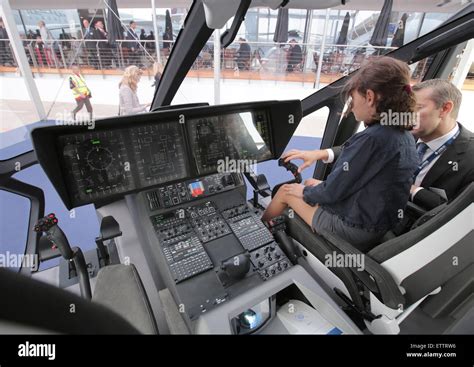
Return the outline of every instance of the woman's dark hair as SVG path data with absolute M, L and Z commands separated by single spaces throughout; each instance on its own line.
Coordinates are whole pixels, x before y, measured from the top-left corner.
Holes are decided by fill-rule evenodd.
M 376 112 L 371 121 L 363 121 L 368 125 L 374 123 L 382 122 L 386 125 L 397 128 L 401 130 L 411 130 L 414 126 L 416 122 L 414 117 L 415 113 L 416 100 L 410 85 L 410 69 L 406 63 L 391 57 L 383 56 L 376 57 L 366 62 L 361 66 L 344 86 L 343 91 L 343 95 L 345 99 L 349 98 L 350 94 L 355 91 L 364 96 L 366 95 L 367 90 L 372 90 L 375 95 L 375 106 Z M 386 121 L 387 116 L 397 116 L 397 121 Z M 407 123 L 405 117 L 410 116 Z M 408 113 L 407 116 L 399 113 Z M 350 106 L 347 114 L 351 112 Z

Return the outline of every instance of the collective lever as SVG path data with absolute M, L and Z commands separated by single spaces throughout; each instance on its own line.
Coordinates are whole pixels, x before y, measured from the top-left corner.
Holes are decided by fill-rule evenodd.
M 58 220 L 53 212 L 38 220 L 34 227 L 34 232 L 44 232 L 47 238 L 55 249 L 57 248 L 65 260 L 73 261 L 75 267 L 78 275 L 80 289 L 83 297 L 90 299 L 92 296 L 90 283 L 86 265 L 83 253 L 79 247 L 71 247 L 64 233 L 58 225 Z

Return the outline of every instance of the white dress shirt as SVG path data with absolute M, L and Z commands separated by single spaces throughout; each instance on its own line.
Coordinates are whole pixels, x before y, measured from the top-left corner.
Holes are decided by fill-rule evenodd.
M 427 144 L 428 148 L 423 156 L 422 161 L 426 159 L 435 151 L 459 131 L 459 125 L 456 123 L 455 127 L 450 131 L 446 134 L 440 137 L 425 143 Z M 419 172 L 415 180 L 414 185 L 419 186 L 410 196 L 412 201 L 416 193 L 423 189 L 423 187 L 421 187 L 421 183 L 430 169 L 431 169 L 438 159 L 439 159 L 440 155 L 438 155 L 427 165 Z M 323 161 L 323 163 L 333 163 L 335 157 L 333 149 L 325 149 L 328 154 L 328 159 Z M 422 140 L 418 139 L 417 143 L 422 142 Z
M 450 131 L 446 134 L 442 136 L 425 143 L 428 147 L 422 159 L 423 162 L 426 159 L 439 148 L 447 141 L 455 135 L 459 130 L 459 125 L 456 123 L 455 127 Z M 411 195 L 411 201 L 417 193 L 424 188 L 420 186 L 423 180 L 429 171 L 440 157 L 440 155 L 438 155 L 418 173 L 414 183 L 415 186 L 419 186 Z M 423 142 L 424 140 L 418 139 L 417 143 Z

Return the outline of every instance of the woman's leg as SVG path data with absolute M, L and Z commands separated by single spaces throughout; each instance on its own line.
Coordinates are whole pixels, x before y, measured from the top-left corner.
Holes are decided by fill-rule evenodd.
M 90 101 L 90 97 L 87 97 L 84 101 L 87 111 L 88 111 L 90 120 L 93 120 L 93 109 Z
M 75 108 L 72 112 L 73 118 L 75 120 L 76 120 L 76 116 L 77 112 L 78 112 L 83 108 L 84 104 L 84 100 L 82 99 L 76 99 L 77 106 Z
M 285 209 L 289 206 L 311 227 L 314 214 L 319 206 L 311 206 L 305 202 L 302 198 L 299 198 L 293 195 L 287 194 L 282 185 L 266 209 L 262 217 L 262 221 L 266 222 L 277 216 L 281 215 Z

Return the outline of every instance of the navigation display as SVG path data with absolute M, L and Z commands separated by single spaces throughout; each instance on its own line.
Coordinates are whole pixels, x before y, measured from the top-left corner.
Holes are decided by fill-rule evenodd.
M 32 130 L 32 139 L 39 161 L 67 207 L 71 208 L 86 204 L 105 205 L 132 193 L 155 186 L 168 189 L 176 183 L 217 173 L 245 173 L 257 163 L 275 158 L 275 154 L 283 150 L 301 118 L 301 102 L 294 100 L 236 104 L 225 106 L 210 106 L 158 112 L 117 118 L 108 118 L 97 122 L 94 129 L 86 130 L 81 126 L 48 126 Z M 197 198 L 203 196 L 203 189 L 198 181 L 190 186 L 186 184 L 179 189 L 179 196 Z M 296 124 L 286 124 L 289 115 L 295 116 Z M 217 192 L 225 183 L 217 183 L 210 186 Z M 278 126 L 278 135 L 274 132 Z
M 187 122 L 191 148 L 193 152 L 198 171 L 201 174 L 211 173 L 216 171 L 221 160 L 234 160 L 261 161 L 273 157 L 269 148 L 270 144 L 270 136 L 268 124 L 264 112 L 244 112 L 218 116 L 204 117 L 193 119 Z
M 73 201 L 79 203 L 89 202 L 107 196 L 121 193 L 132 190 L 135 188 L 130 166 L 130 162 L 123 136 L 123 130 L 110 130 L 108 131 L 97 131 L 79 134 L 65 135 L 59 137 L 59 146 L 62 153 L 65 175 Z
M 182 132 L 178 122 L 167 122 L 159 124 L 136 127 L 131 129 L 131 136 L 140 183 L 142 187 L 153 185 L 175 180 L 181 179 L 187 176 L 186 157 L 184 140 Z

